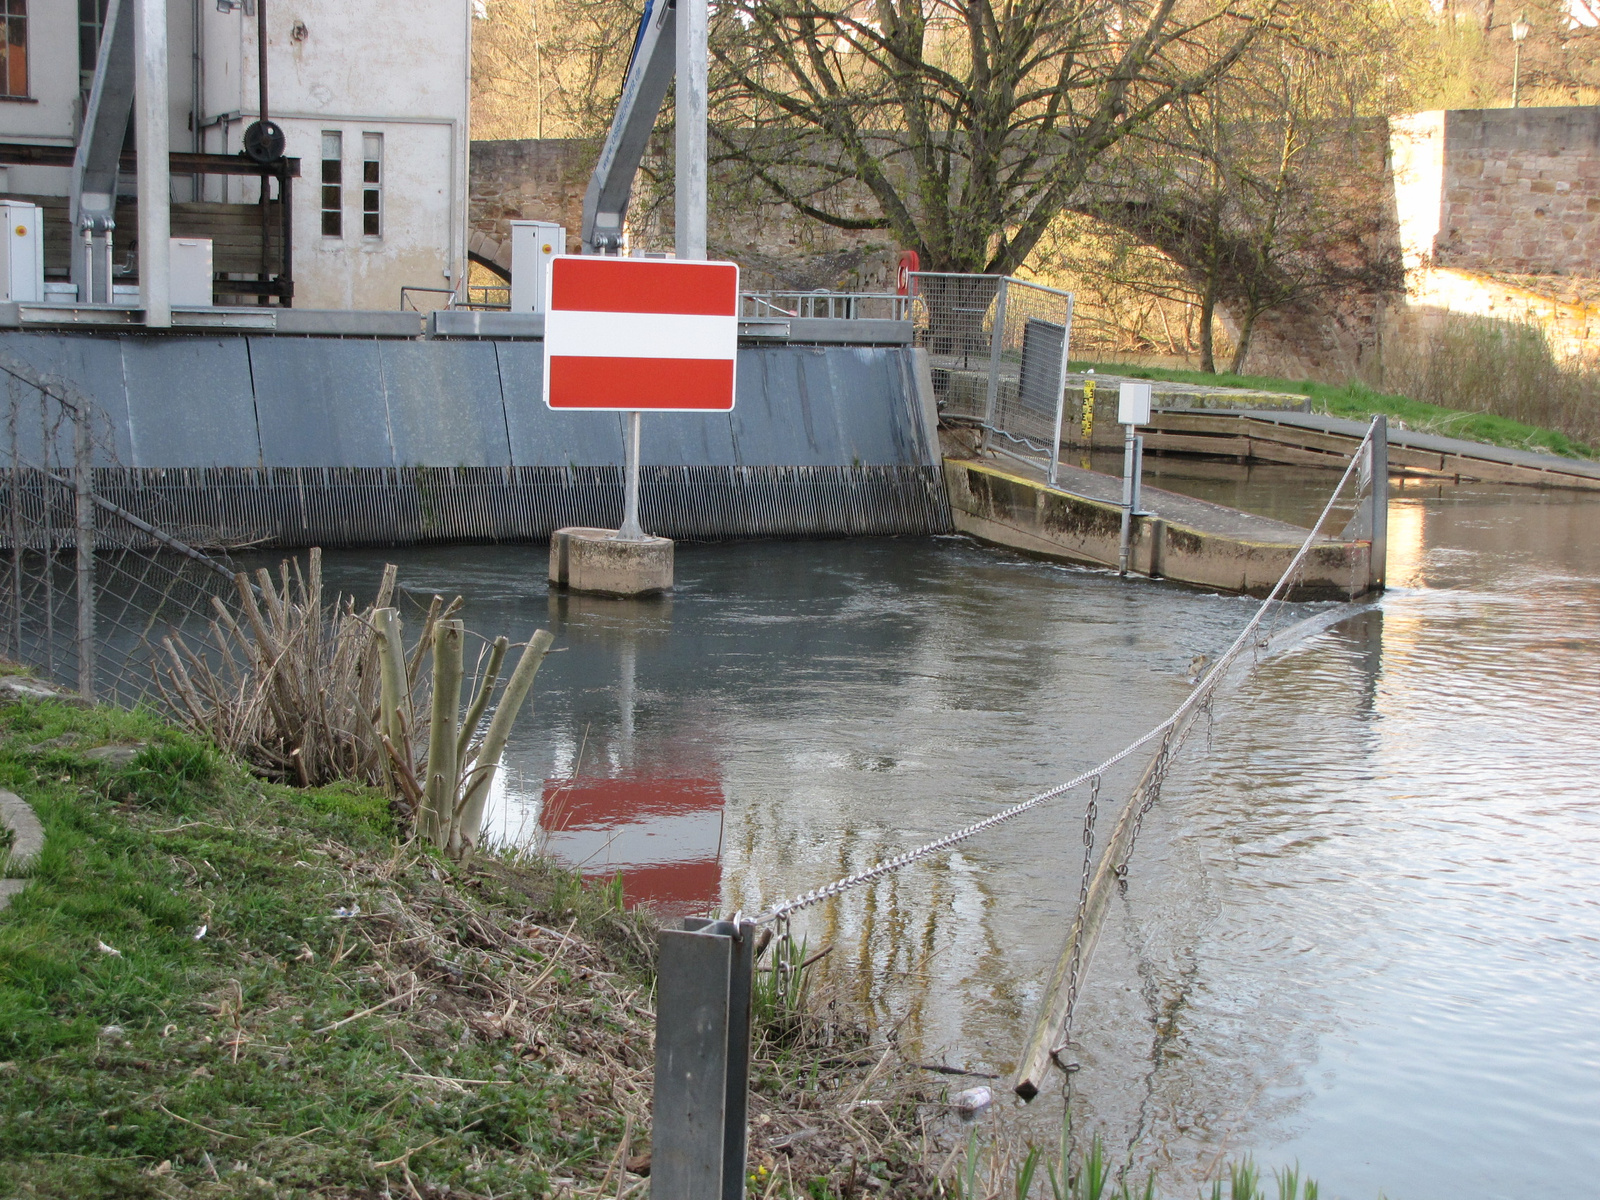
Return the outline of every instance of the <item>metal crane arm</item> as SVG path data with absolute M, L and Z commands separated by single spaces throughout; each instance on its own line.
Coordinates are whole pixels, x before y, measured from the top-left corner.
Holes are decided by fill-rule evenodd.
M 675 71 L 675 0 L 647 0 L 618 107 L 585 195 L 581 234 L 583 253 L 617 253 L 621 249 L 622 233 L 633 182 Z

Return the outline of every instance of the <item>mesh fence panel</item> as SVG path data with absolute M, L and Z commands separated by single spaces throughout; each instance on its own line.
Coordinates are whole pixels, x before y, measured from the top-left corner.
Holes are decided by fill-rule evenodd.
M 199 552 L 106 498 L 95 486 L 96 474 L 118 465 L 109 421 L 91 400 L 61 380 L 47 377 L 9 355 L 0 354 L 0 376 L 5 389 L 0 421 L 0 557 L 0 655 L 94 698 L 129 705 L 162 700 L 151 667 L 164 637 L 173 631 L 202 634 L 217 615 L 213 598 L 233 596 L 232 569 L 222 558 Z
M 1063 393 L 1073 302 L 1071 294 L 1011 277 L 933 273 L 913 274 L 915 296 L 913 310 L 917 344 L 927 350 L 941 415 L 978 422 L 1013 448 L 1049 454 Z

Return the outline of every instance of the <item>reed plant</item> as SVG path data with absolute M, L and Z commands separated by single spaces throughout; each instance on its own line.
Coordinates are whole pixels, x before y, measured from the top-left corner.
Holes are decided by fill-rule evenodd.
M 483 727 L 483 719 L 496 690 L 510 643 L 504 636 L 495 639 L 480 658 L 469 705 L 461 711 L 465 630 L 457 618 L 433 620 L 425 624 L 424 639 L 431 648 L 433 664 L 425 739 L 415 735 L 419 705 L 414 700 L 416 674 L 406 662 L 398 610 L 386 606 L 372 611 L 380 685 L 376 727 L 390 767 L 388 780 L 403 800 L 403 815 L 412 818 L 417 833 L 457 859 L 478 843 L 487 794 L 511 731 L 553 638 L 546 629 L 532 635 L 502 690 L 491 720 Z M 418 758 L 418 747 L 426 744 L 426 758 Z
M 1158 1181 L 1152 1171 L 1137 1183 L 1128 1171 L 1118 1171 L 1108 1157 L 1102 1136 L 1095 1134 L 1084 1149 L 1075 1151 L 1070 1109 L 1064 1115 L 1057 1144 L 1047 1149 L 1000 1135 L 983 1142 L 976 1128 L 969 1134 L 962 1159 L 946 1187 L 946 1194 L 961 1200 L 1158 1200 Z M 1206 1200 L 1269 1200 L 1261 1170 L 1249 1155 L 1224 1165 L 1222 1174 L 1211 1181 Z M 1304 1179 L 1297 1165 L 1272 1172 L 1277 1200 L 1319 1200 L 1319 1186 L 1314 1180 Z
M 311 549 L 303 571 L 299 558 L 283 562 L 276 580 L 267 569 L 236 575 L 237 606 L 213 596 L 214 617 L 207 636 L 192 643 L 176 630 L 164 637 L 154 667 L 157 688 L 181 721 L 272 780 L 316 787 L 342 778 L 380 786 L 388 775 L 387 756 L 372 718 L 378 707 L 377 649 L 370 608 L 358 609 L 350 597 L 325 597 L 319 548 Z M 391 564 L 384 571 L 373 607 L 387 605 L 394 591 L 397 571 Z
M 155 672 L 160 692 L 185 725 L 240 758 L 266 778 L 312 788 L 344 779 L 387 789 L 402 823 L 458 859 L 477 843 L 488 791 L 511 731 L 552 638 L 548 631 L 536 631 L 501 688 L 501 673 L 510 645 L 504 636 L 486 645 L 474 668 L 468 707 L 461 709 L 466 631 L 455 615 L 463 601 L 435 596 L 424 613 L 416 643 L 405 647 L 399 610 L 391 606 L 398 572 L 387 564 L 372 605 L 360 609 L 350 597 L 325 598 L 320 549 L 312 548 L 303 571 L 299 559 L 284 561 L 276 579 L 266 570 L 236 575 L 237 611 L 216 597 L 208 638 L 193 647 L 178 631 L 164 637 Z
M 1557 430 L 1578 441 L 1592 445 L 1600 443 L 1600 364 L 1583 360 L 1558 361 L 1542 329 L 1528 322 L 1450 315 L 1435 328 L 1386 347 L 1381 378 L 1370 381 L 1387 391 L 1398 392 L 1412 399 L 1467 413 L 1487 413 L 1535 426 Z M 1450 433 L 1447 420 L 1436 432 Z

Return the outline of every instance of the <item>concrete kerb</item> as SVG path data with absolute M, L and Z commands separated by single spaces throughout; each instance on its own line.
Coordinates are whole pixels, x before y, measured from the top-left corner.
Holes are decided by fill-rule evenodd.
M 12 845 L 0 863 L 0 873 L 11 876 L 28 870 L 42 850 L 44 842 L 43 828 L 32 808 L 15 793 L 0 790 L 0 826 L 12 833 Z M 11 897 L 26 886 L 26 880 L 14 878 L 0 878 L 0 911 L 9 905 Z

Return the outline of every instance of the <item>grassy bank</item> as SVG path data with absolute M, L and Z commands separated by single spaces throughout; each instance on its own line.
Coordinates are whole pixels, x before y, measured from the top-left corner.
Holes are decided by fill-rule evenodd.
M 622 911 L 616 888 L 588 886 L 541 861 L 484 855 L 460 865 L 394 837 L 384 796 L 347 785 L 303 790 L 262 783 L 206 745 L 145 715 L 45 702 L 0 707 L 0 784 L 29 800 L 45 826 L 47 843 L 29 885 L 0 916 L 0 1195 L 36 1197 L 375 1196 L 644 1195 L 647 1183 L 653 932 L 647 917 Z M 927 1194 L 933 1183 L 911 1134 L 935 1093 L 925 1094 L 847 1023 L 829 1024 L 768 988 L 754 1074 L 751 1169 L 768 1195 L 838 1196 L 871 1174 L 881 1195 Z M 140 746 L 128 762 L 89 753 L 104 745 Z M 844 1093 L 876 1104 L 845 1108 Z
M 1527 424 L 1490 413 L 1452 409 L 1395 395 L 1375 392 L 1358 383 L 1339 385 L 1256 376 L 1240 376 L 1137 366 L 1115 363 L 1073 362 L 1072 370 L 1088 369 L 1135 378 L 1305 395 L 1311 399 L 1314 411 L 1334 416 L 1361 419 L 1382 413 L 1403 428 L 1507 447 L 1585 459 L 1596 458 L 1595 449 L 1558 431 Z

